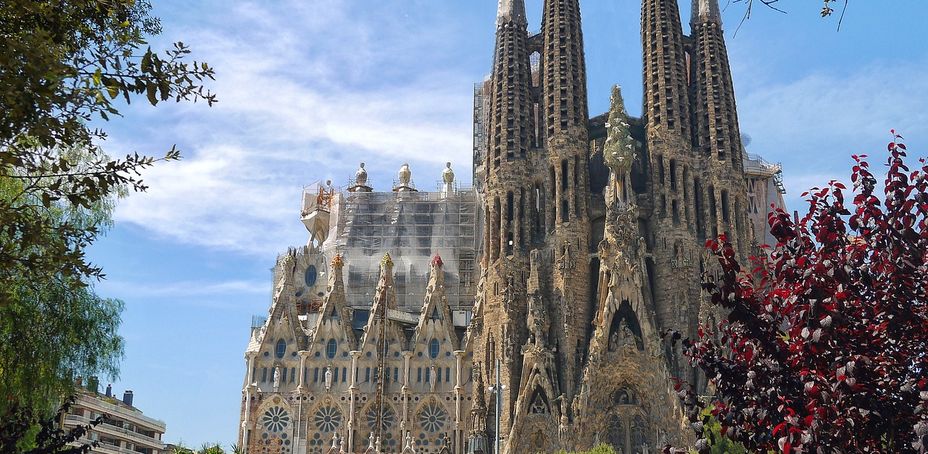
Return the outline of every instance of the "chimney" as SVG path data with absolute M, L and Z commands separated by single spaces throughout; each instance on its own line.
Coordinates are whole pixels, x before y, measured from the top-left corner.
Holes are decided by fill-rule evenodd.
M 112 384 L 108 384 L 105 391 L 105 396 L 108 397 L 112 397 Z
M 134 395 L 132 390 L 126 390 L 123 395 L 123 400 L 122 398 L 123 403 L 131 407 L 133 404 L 133 399 Z

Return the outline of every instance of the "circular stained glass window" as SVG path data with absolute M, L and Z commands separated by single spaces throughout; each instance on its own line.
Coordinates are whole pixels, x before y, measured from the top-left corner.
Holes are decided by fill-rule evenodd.
M 261 419 L 262 423 L 269 432 L 273 432 L 275 433 L 284 431 L 289 426 L 290 418 L 288 412 L 281 407 L 270 407 L 264 414 Z
M 317 280 L 318 275 L 316 267 L 313 265 L 309 265 L 306 270 L 304 276 L 305 284 L 309 287 L 314 286 Z
M 320 432 L 334 432 L 340 427 L 343 417 L 341 412 L 337 407 L 331 406 L 326 406 L 318 409 L 314 416 L 314 422 Z
M 381 430 L 383 432 L 390 430 L 396 422 L 396 414 L 389 405 L 385 405 L 382 413 Z M 368 426 L 371 430 L 375 430 L 377 423 L 378 409 L 373 405 L 368 411 L 366 417 L 366 421 Z
M 448 419 L 448 415 L 444 408 L 439 404 L 435 402 L 430 402 L 423 407 L 419 414 L 419 423 L 422 428 L 427 431 L 433 433 L 441 431 L 446 424 Z

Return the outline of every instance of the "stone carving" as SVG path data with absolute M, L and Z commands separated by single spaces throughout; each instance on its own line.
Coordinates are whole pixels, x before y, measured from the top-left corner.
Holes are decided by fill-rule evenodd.
M 574 266 L 574 261 L 571 255 L 571 244 L 569 240 L 564 240 L 564 241 L 561 247 L 561 254 L 558 260 L 558 268 L 565 271 L 572 270 Z
M 273 387 L 275 392 L 279 390 L 280 384 L 281 374 L 280 370 L 280 366 L 276 366 L 274 369 L 273 376 Z
M 549 328 L 548 311 L 543 302 L 542 295 L 538 292 L 533 292 L 529 297 L 528 325 L 530 336 L 529 342 L 539 348 L 543 348 L 547 346 L 547 335 Z
M 325 389 L 328 391 L 331 389 L 333 375 L 331 366 L 327 366 L 324 376 Z

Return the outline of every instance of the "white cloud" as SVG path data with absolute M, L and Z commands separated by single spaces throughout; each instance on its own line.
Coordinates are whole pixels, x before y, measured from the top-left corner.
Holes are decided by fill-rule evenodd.
M 213 282 L 189 281 L 179 281 L 163 284 L 154 285 L 135 282 L 105 280 L 99 285 L 106 293 L 116 295 L 124 295 L 131 294 L 134 299 L 155 297 L 160 298 L 183 298 L 238 295 L 269 295 L 271 290 L 268 281 L 254 281 L 236 280 Z
M 139 117 L 153 139 L 178 141 L 186 157 L 182 162 L 160 165 L 143 175 L 150 188 L 147 194 L 134 194 L 118 206 L 117 220 L 142 226 L 156 235 L 187 243 L 268 257 L 287 246 L 306 242 L 306 234 L 298 220 L 301 186 L 331 177 L 337 185 L 343 184 L 361 160 L 367 162 L 374 181 L 391 181 L 387 174 L 403 161 L 431 167 L 447 160 L 470 165 L 472 81 L 458 73 L 413 62 L 455 36 L 447 30 L 410 29 L 373 21 L 402 21 L 404 17 L 366 15 L 368 23 L 351 16 L 350 2 L 327 1 L 307 8 L 302 2 L 238 4 L 217 21 L 179 32 L 201 58 L 217 68 L 217 80 L 210 86 L 220 95 L 220 102 L 209 110 L 196 105 L 166 106 L 155 109 L 133 106 L 128 119 Z M 136 144 L 130 139 L 114 134 L 117 143 Z M 418 33 L 418 40 L 408 40 L 408 33 Z
M 913 159 L 928 154 L 924 151 L 928 141 L 928 110 L 924 107 L 928 96 L 928 78 L 923 77 L 928 70 L 928 60 L 894 65 L 890 71 L 885 65 L 863 67 L 851 74 L 819 73 L 804 76 L 795 80 L 758 86 L 739 94 L 738 104 L 741 129 L 753 137 L 751 151 L 763 155 L 767 160 L 783 162 L 785 181 L 791 205 L 795 205 L 801 193 L 814 186 L 822 186 L 832 179 L 848 181 L 853 154 L 868 154 L 874 167 L 885 161 L 885 145 L 891 138 L 889 129 L 895 129 L 908 137 L 910 148 Z

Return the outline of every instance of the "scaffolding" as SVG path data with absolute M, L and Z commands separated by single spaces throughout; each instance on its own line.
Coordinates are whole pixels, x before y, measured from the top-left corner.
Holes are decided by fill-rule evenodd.
M 424 300 L 432 256 L 439 254 L 443 260 L 445 293 L 452 310 L 469 310 L 473 305 L 477 280 L 477 258 L 480 224 L 478 202 L 474 189 L 466 188 L 445 194 L 433 192 L 376 192 L 336 193 L 331 206 L 332 220 L 329 233 L 322 247 L 328 257 L 341 254 L 345 262 L 346 299 L 350 307 L 364 309 L 371 306 L 380 272 L 380 260 L 385 253 L 389 253 L 394 261 L 394 280 L 398 309 L 409 312 L 418 312 Z

